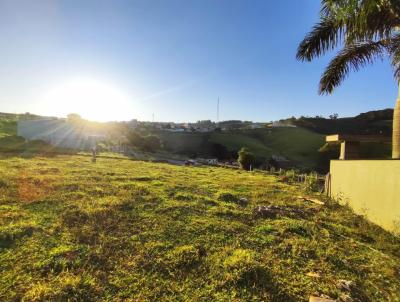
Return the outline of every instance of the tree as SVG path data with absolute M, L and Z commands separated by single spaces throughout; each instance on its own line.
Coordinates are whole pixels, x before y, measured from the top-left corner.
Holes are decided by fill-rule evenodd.
M 351 71 L 356 71 L 377 59 L 389 58 L 394 70 L 394 77 L 400 81 L 400 33 L 398 29 L 400 25 L 400 0 L 321 0 L 321 7 L 320 20 L 299 45 L 296 58 L 302 61 L 310 61 L 339 46 L 343 47 L 327 66 L 320 80 L 319 89 L 319 94 L 331 94 L 335 88 L 339 86 Z M 400 98 L 399 96 L 395 109 L 393 124 L 393 158 L 400 158 Z
M 230 158 L 230 154 L 231 155 L 227 148 L 223 145 L 218 143 L 213 143 L 211 146 L 211 155 L 215 157 L 220 160 L 226 159 Z
M 161 147 L 161 141 L 159 137 L 155 135 L 150 135 L 143 137 L 142 151 L 143 150 L 149 152 L 154 152 L 160 149 Z
M 329 115 L 329 118 L 334 120 L 338 119 L 338 115 L 339 117 L 338 113 L 333 113 L 335 114 Z
M 134 131 L 129 131 L 127 135 L 127 139 L 130 145 L 134 146 L 138 148 L 141 148 L 143 142 L 143 138 L 138 132 Z
M 159 137 L 155 135 L 151 135 L 143 136 L 139 133 L 136 131 L 131 131 L 127 134 L 127 138 L 128 140 L 130 145 L 147 152 L 152 152 L 156 151 L 161 148 L 162 145 Z
M 250 168 L 255 162 L 255 158 L 254 154 L 250 152 L 248 148 L 242 147 L 238 153 L 238 162 L 241 168 L 245 170 L 250 170 Z

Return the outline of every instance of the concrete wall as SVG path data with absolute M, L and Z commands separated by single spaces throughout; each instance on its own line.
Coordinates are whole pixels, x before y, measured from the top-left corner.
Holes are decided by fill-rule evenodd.
M 331 196 L 336 199 L 341 203 L 347 203 L 359 214 L 366 214 L 368 219 L 389 230 L 395 230 L 395 222 L 400 223 L 400 160 L 333 160 L 330 165 L 331 181 Z
M 40 119 L 36 120 L 26 120 L 18 121 L 17 128 L 17 134 L 28 140 L 43 140 L 55 146 L 77 149 L 90 149 L 95 143 L 95 142 L 105 138 L 104 135 L 91 131 L 83 125 L 75 125 L 63 119 Z

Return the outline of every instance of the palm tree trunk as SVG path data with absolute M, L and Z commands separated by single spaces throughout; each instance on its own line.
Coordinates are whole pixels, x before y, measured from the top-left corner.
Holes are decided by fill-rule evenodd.
M 397 99 L 394 111 L 393 120 L 393 129 L 392 148 L 392 158 L 395 159 L 400 159 L 400 92 L 399 90 L 399 95 Z

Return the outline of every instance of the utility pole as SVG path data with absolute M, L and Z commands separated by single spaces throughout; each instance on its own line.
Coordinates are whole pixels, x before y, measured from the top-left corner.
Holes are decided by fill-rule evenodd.
M 219 122 L 219 106 L 220 100 L 218 96 L 217 105 L 217 125 Z
M 154 113 L 152 113 L 152 123 L 154 123 Z

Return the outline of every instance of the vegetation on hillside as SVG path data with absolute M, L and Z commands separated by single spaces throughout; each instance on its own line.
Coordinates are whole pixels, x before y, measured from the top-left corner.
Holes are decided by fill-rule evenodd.
M 399 277 L 400 266 L 399 239 L 349 210 L 318 195 L 309 195 L 298 185 L 289 183 L 292 177 L 279 178 L 261 173 L 219 168 L 195 168 L 117 159 L 99 158 L 94 165 L 88 157 L 75 156 L 37 157 L 30 159 L 3 156 L 0 160 L 0 300 L 5 301 L 283 301 L 307 301 L 310 294 L 323 295 L 344 300 L 348 295 L 356 301 L 399 301 L 400 284 Z M 352 281 L 348 291 L 341 279 Z M 315 203 L 315 197 L 326 204 Z
M 302 128 L 266 128 L 262 129 L 241 130 L 207 133 L 186 133 L 158 132 L 159 137 L 163 141 L 165 148 L 171 152 L 185 154 L 190 156 L 209 157 L 215 154 L 215 143 L 227 148 L 226 159 L 235 159 L 239 150 L 243 147 L 247 148 L 255 155 L 257 164 L 264 164 L 269 162 L 273 155 L 280 156 L 288 159 L 295 166 L 300 168 L 312 170 L 318 168 L 320 157 L 318 150 L 325 142 L 325 136 Z
M 369 134 L 378 134 L 388 136 L 392 135 L 393 113 L 393 109 L 385 109 L 383 110 L 371 111 L 360 114 L 354 117 L 336 118 L 326 118 L 317 116 L 315 117 L 306 117 L 294 118 L 294 117 L 280 121 L 291 124 L 308 129 L 315 132 L 323 134 L 362 134 L 360 135 Z
M 158 136 L 154 135 L 142 135 L 139 133 L 132 130 L 128 132 L 127 137 L 128 142 L 132 147 L 137 148 L 140 150 L 148 152 L 154 152 L 160 149 L 162 145 L 160 140 Z

